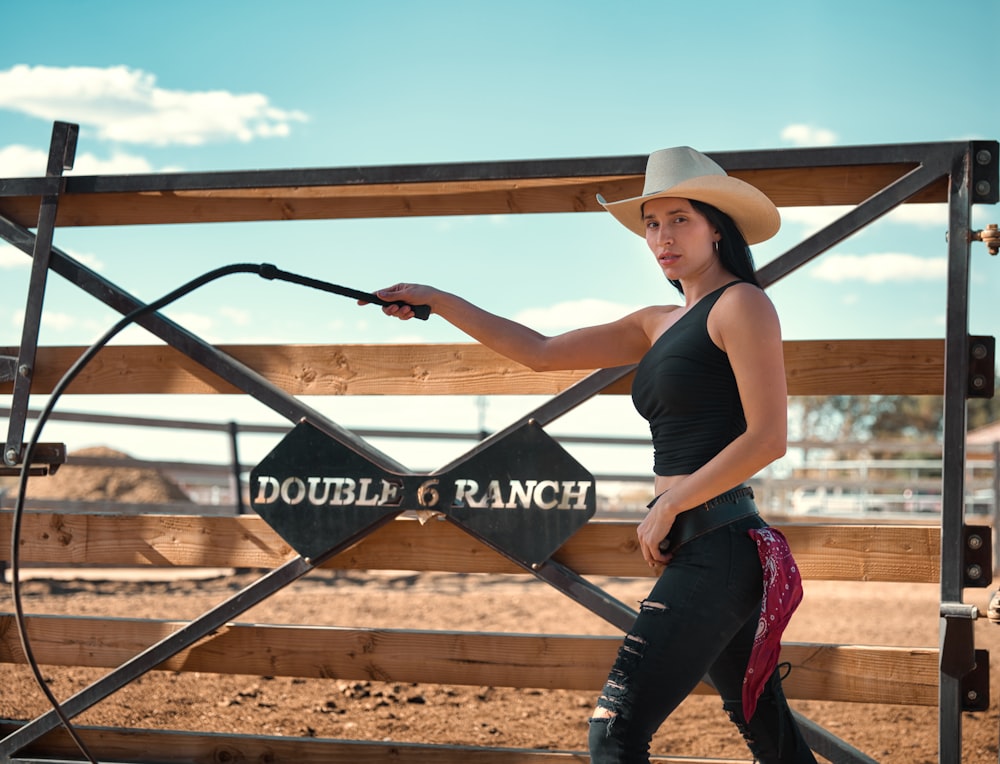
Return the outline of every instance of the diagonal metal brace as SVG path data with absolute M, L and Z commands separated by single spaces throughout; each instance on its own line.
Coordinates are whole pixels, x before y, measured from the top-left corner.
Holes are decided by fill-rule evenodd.
M 948 173 L 950 156 L 941 155 L 926 161 L 866 200 L 836 220 L 758 270 L 757 275 L 763 285 L 767 286 L 809 262 L 814 258 L 894 209 Z

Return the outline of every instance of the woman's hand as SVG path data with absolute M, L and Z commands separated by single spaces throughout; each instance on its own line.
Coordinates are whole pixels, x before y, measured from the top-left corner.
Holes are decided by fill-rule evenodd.
M 406 320 L 413 318 L 415 314 L 411 306 L 418 305 L 429 305 L 434 312 L 433 299 L 440 292 L 432 287 L 418 284 L 400 283 L 390 287 L 378 290 L 374 294 L 383 300 L 392 304 L 381 306 L 384 314 Z M 358 305 L 367 305 L 366 301 L 358 299 Z
M 640 551 L 649 566 L 658 572 L 670 562 L 673 556 L 660 550 L 660 545 L 665 539 L 671 529 L 677 514 L 675 510 L 670 507 L 667 497 L 669 492 L 667 491 L 659 496 L 647 515 L 640 523 L 637 528 L 637 534 Z

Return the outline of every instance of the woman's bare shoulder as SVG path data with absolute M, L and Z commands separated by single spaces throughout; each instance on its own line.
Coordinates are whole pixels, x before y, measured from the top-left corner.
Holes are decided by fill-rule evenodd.
M 739 343 L 745 343 L 750 336 L 760 340 L 768 336 L 780 341 L 781 330 L 777 312 L 770 298 L 761 288 L 749 283 L 741 283 L 727 289 L 709 315 L 708 326 L 711 337 L 723 350 L 727 350 L 727 341 L 735 340 Z
M 759 311 L 774 312 L 774 307 L 770 298 L 762 288 L 747 282 L 742 282 L 733 285 L 727 289 L 720 298 L 717 304 L 725 313 L 736 314 L 754 313 Z

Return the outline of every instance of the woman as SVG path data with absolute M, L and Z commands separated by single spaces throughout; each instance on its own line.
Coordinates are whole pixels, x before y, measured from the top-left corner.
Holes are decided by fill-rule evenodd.
M 659 577 L 622 646 L 590 722 L 591 762 L 649 762 L 649 742 L 657 728 L 706 675 L 720 692 L 726 710 L 760 762 L 815 762 L 786 703 L 776 665 L 781 631 L 802 596 L 799 576 L 782 536 L 762 522 L 745 481 L 785 453 L 787 409 L 781 334 L 776 311 L 757 281 L 748 245 L 772 237 L 781 223 L 776 207 L 760 190 L 726 174 L 714 161 L 688 147 L 657 151 L 649 157 L 642 196 L 602 205 L 630 230 L 644 237 L 664 276 L 682 293 L 684 305 L 648 306 L 613 322 L 549 337 L 485 311 L 452 294 L 423 285 L 401 284 L 377 292 L 383 300 L 400 302 L 383 307 L 385 313 L 405 320 L 413 316 L 411 305 L 423 304 L 482 344 L 535 370 L 603 368 L 638 363 L 632 393 L 637 410 L 649 421 L 654 448 L 655 496 L 637 531 L 639 550 Z

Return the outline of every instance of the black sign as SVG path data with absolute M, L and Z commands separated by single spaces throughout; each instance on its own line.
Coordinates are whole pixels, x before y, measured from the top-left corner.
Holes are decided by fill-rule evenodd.
M 595 479 L 535 423 L 527 423 L 499 441 L 476 451 L 444 474 L 398 474 L 384 471 L 356 452 L 304 421 L 296 426 L 251 472 L 251 501 L 256 512 L 303 557 L 315 558 L 388 518 L 407 510 L 434 510 L 444 514 L 477 537 L 511 557 L 532 564 L 544 561 L 593 516 L 595 509 Z

